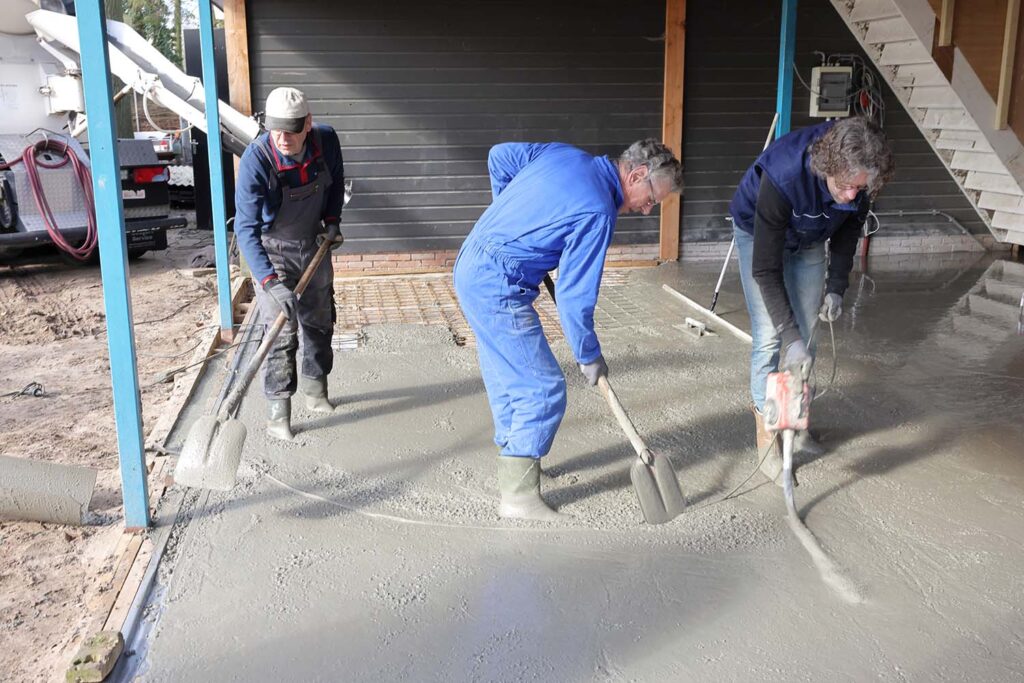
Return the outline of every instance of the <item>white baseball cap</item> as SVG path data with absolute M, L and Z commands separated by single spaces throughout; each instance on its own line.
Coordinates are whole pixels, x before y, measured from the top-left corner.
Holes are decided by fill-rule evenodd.
M 264 124 L 267 130 L 281 130 L 293 133 L 299 133 L 304 129 L 306 116 L 310 113 L 305 96 L 300 90 L 290 87 L 279 87 L 270 92 L 266 100 Z

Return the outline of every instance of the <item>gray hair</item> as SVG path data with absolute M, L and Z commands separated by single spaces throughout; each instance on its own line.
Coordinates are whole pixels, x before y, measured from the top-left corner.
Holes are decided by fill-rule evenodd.
M 619 164 L 625 167 L 626 173 L 642 166 L 647 168 L 649 177 L 667 180 L 670 184 L 670 192 L 683 192 L 683 171 L 681 162 L 677 159 L 668 147 L 655 138 L 646 138 L 633 143 L 619 156 Z
M 868 193 L 872 200 L 896 171 L 890 144 L 881 128 L 871 121 L 863 117 L 852 117 L 838 122 L 821 137 L 810 146 L 810 168 L 819 177 L 845 178 L 863 171 L 868 175 Z

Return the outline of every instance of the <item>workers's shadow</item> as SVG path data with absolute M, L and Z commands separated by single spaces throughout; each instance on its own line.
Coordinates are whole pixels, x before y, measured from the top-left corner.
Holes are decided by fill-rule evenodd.
M 667 427 L 642 435 L 649 448 L 659 457 L 667 457 L 676 473 L 689 506 L 697 505 L 713 497 L 727 493 L 740 483 L 749 484 L 749 488 L 757 488 L 763 482 L 756 473 L 753 421 L 748 411 L 733 410 L 675 427 Z M 603 492 L 631 487 L 630 469 L 637 456 L 624 436 L 621 444 L 577 455 L 550 467 L 547 471 L 555 479 L 546 489 L 545 496 L 556 506 L 580 501 Z M 699 475 L 695 472 L 697 465 L 706 465 L 708 461 L 716 461 L 709 474 L 706 467 Z M 585 473 L 608 469 L 594 478 Z M 573 481 L 568 485 L 560 485 L 567 481 Z M 737 453 L 749 455 L 736 457 Z
M 478 376 L 455 381 L 405 386 L 339 396 L 332 399 L 335 409 L 334 413 L 302 421 L 302 430 L 329 429 L 383 415 L 396 415 L 403 412 L 441 405 L 447 402 L 484 393 L 483 381 Z

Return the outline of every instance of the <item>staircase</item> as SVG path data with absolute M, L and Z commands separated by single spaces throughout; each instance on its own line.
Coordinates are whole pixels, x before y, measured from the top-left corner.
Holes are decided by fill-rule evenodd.
M 1012 131 L 993 129 L 995 104 L 959 50 L 955 50 L 952 84 L 932 58 L 931 51 L 936 16 L 927 0 L 830 0 L 924 135 L 995 238 L 1001 242 L 1024 245 L 1024 148 Z
M 1004 342 L 1016 335 L 1022 316 L 1021 301 L 1024 296 L 1024 265 L 1008 261 L 998 261 L 993 263 L 983 277 L 964 298 L 964 304 L 953 320 L 953 330 L 959 334 L 978 335 L 986 341 L 978 347 L 990 347 Z

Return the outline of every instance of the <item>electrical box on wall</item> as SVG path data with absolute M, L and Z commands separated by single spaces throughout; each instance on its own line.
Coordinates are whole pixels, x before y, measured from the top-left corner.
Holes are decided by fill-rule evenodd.
M 850 99 L 852 91 L 852 66 L 819 66 L 812 69 L 811 78 L 810 116 L 823 118 L 846 117 L 850 115 Z

